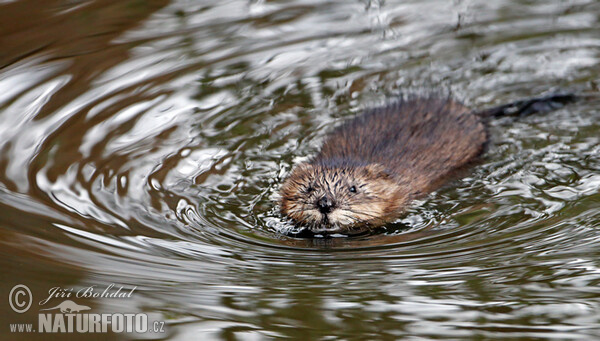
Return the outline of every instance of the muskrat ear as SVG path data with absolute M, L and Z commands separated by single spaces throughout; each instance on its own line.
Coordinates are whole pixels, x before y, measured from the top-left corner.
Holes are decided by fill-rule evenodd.
M 294 171 L 307 172 L 311 172 L 314 170 L 314 166 L 308 163 L 304 162 L 297 165 L 294 169 Z
M 314 174 L 314 165 L 312 165 L 308 163 L 302 163 L 300 164 L 299 164 L 293 168 L 290 174 L 290 176 L 296 176 L 301 178 L 313 176 L 311 175 Z
M 370 164 L 365 167 L 365 169 L 368 177 L 369 176 L 370 176 L 378 178 L 385 179 L 390 177 L 390 173 L 387 171 L 385 167 L 379 164 Z

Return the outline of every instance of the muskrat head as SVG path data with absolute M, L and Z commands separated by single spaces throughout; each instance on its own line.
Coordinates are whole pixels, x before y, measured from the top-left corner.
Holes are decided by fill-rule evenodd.
M 299 225 L 306 227 L 315 233 L 356 233 L 382 224 L 397 213 L 399 207 L 404 201 L 401 195 L 397 184 L 384 167 L 378 164 L 348 165 L 337 166 L 307 163 L 303 163 L 294 169 L 281 188 L 281 211 Z

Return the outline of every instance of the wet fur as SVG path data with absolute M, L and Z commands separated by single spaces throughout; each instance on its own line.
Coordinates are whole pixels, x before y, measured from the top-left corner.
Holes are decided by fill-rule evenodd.
M 382 165 L 411 198 L 430 191 L 432 187 L 448 174 L 473 159 L 482 152 L 487 136 L 486 130 L 481 118 L 462 105 L 449 98 L 428 98 L 418 97 L 400 101 L 385 107 L 371 109 L 352 120 L 346 122 L 332 132 L 325 141 L 320 152 L 311 163 L 335 166 L 335 160 L 355 160 Z
M 281 211 L 298 224 L 306 226 L 314 232 L 353 232 L 380 225 L 398 216 L 410 201 L 429 192 L 448 178 L 451 174 L 477 157 L 482 151 L 487 139 L 487 133 L 481 117 L 459 103 L 449 98 L 427 97 L 414 97 L 398 101 L 388 106 L 371 109 L 334 129 L 325 140 L 320 152 L 312 159 L 296 167 L 281 188 Z M 324 196 L 331 197 L 335 204 L 332 213 L 322 214 L 317 207 L 318 199 Z M 352 193 L 347 190 L 355 185 L 358 192 Z
M 442 185 L 446 180 L 459 174 L 476 160 L 487 144 L 488 136 L 485 123 L 492 118 L 502 116 L 521 116 L 554 110 L 581 97 L 571 93 L 551 93 L 541 97 L 525 99 L 478 112 L 472 111 L 451 98 L 440 96 L 415 96 L 400 100 L 387 106 L 371 109 L 334 129 L 326 138 L 320 152 L 312 159 L 296 167 L 281 187 L 280 211 L 298 224 L 306 227 L 314 233 L 351 233 L 363 231 L 383 224 L 398 217 L 410 201 L 424 195 Z M 327 198 L 331 209 L 326 212 L 320 210 L 320 198 Z M 354 186 L 356 191 L 349 191 Z

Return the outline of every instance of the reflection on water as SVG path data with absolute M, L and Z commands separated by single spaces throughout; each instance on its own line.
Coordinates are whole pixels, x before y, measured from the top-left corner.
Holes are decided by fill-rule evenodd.
M 506 0 L 489 3 L 470 1 L 225 1 L 221 2 L 163 1 L 18 1 L 0 2 L 0 212 L 2 293 L 19 283 L 27 284 L 38 298 L 54 287 L 106 286 L 111 283 L 138 288 L 134 298 L 77 301 L 101 312 L 148 312 L 168 322 L 168 338 L 183 339 L 206 335 L 214 338 L 355 336 L 486 338 L 587 338 L 600 336 L 600 255 L 597 245 L 600 240 L 600 114 L 597 101 L 587 101 L 550 113 L 513 121 L 496 120 L 491 128 L 493 141 L 484 160 L 465 175 L 415 205 L 402 219 L 374 235 L 350 238 L 300 239 L 278 233 L 286 227 L 273 202 L 278 186 L 294 164 L 315 152 L 327 130 L 343 119 L 405 91 L 446 90 L 476 109 L 557 89 L 570 89 L 596 97 L 598 90 L 600 7 L 596 1 L 555 2 Z M 20 316 L 5 306 L 3 324 L 32 320 L 38 310 Z

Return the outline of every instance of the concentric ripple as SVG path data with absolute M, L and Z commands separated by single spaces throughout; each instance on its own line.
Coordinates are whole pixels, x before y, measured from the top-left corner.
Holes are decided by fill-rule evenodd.
M 137 311 L 153 314 L 168 324 L 167 338 L 188 339 L 203 335 L 209 339 L 284 338 L 319 339 L 328 336 L 396 339 L 407 336 L 462 339 L 529 338 L 589 339 L 600 336 L 600 115 L 598 95 L 600 7 L 596 1 L 547 2 L 543 1 L 271 1 L 45 1 L 0 1 L 2 51 L 0 55 L 0 239 L 5 288 L 23 282 L 42 295 L 53 287 L 105 286 L 111 283 L 138 288 L 132 301 L 98 300 L 86 304 L 107 312 Z M 403 217 L 374 234 L 339 238 L 296 238 L 281 233 L 293 228 L 279 215 L 276 190 L 294 165 L 317 151 L 327 130 L 364 109 L 408 92 L 449 91 L 472 108 L 481 108 L 561 89 L 584 94 L 582 101 L 547 114 L 492 122 L 492 141 L 483 159 L 464 175 L 413 205 Z

